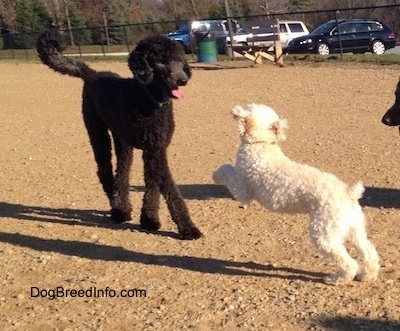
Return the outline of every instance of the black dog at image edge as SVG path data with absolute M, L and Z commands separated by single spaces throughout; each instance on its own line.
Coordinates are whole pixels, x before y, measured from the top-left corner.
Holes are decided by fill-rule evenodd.
M 395 100 L 394 104 L 390 107 L 384 115 L 382 119 L 382 123 L 389 126 L 400 126 L 400 82 L 399 80 L 395 93 Z

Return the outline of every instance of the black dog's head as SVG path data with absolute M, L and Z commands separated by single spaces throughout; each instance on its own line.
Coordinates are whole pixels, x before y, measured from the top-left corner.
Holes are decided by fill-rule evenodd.
M 53 28 L 53 29 L 46 30 L 45 32 L 41 33 L 37 40 L 37 49 L 44 49 L 49 53 L 56 51 L 56 52 L 60 52 L 64 50 L 66 46 L 61 36 L 59 31 L 57 29 Z
M 393 105 L 389 108 L 385 114 L 382 119 L 382 123 L 389 126 L 400 126 L 400 80 L 399 82 L 396 89 L 395 96 L 395 101 Z
M 165 36 L 159 35 L 155 35 L 146 38 L 140 41 L 130 55 L 128 62 L 130 70 L 134 73 L 134 78 L 144 85 L 147 85 L 156 80 L 165 84 L 169 89 L 171 97 L 180 98 L 184 96 L 178 87 L 186 85 L 191 76 L 191 70 L 185 58 L 185 54 L 183 48 L 178 42 L 171 40 Z

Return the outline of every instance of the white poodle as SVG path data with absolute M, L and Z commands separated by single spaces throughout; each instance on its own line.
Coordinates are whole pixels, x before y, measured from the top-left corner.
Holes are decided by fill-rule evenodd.
M 365 226 L 364 215 L 358 201 L 364 192 L 363 184 L 358 182 L 351 186 L 344 183 L 332 174 L 323 172 L 309 165 L 296 163 L 287 157 L 276 143 L 285 139 L 286 120 L 280 119 L 274 110 L 268 106 L 256 104 L 250 104 L 244 108 L 237 106 L 231 110 L 232 115 L 238 122 L 241 144 L 237 153 L 236 165 L 225 164 L 221 166 L 214 172 L 213 177 L 215 183 L 225 185 L 234 197 L 245 207 L 254 199 L 267 208 L 273 211 L 292 213 L 307 213 L 311 216 L 309 230 L 311 239 L 318 250 L 332 259 L 339 269 L 338 273 L 324 277 L 324 282 L 328 284 L 337 284 L 350 282 L 355 278 L 360 281 L 368 281 L 377 279 L 379 268 L 379 256 L 373 244 L 368 240 Z M 361 267 L 349 254 L 344 245 L 346 240 L 350 240 L 355 246 L 361 257 Z

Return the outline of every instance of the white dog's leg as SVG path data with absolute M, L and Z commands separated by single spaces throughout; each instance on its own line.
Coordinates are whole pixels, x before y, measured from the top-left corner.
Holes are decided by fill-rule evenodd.
M 350 256 L 345 246 L 344 247 L 345 238 L 343 238 L 341 233 L 333 233 L 327 230 L 323 224 L 325 224 L 326 220 L 322 220 L 314 216 L 311 220 L 310 227 L 310 236 L 313 243 L 318 250 L 333 261 L 339 270 L 337 274 L 328 275 L 323 279 L 326 284 L 337 285 L 349 282 L 353 280 L 357 273 L 359 268 L 357 261 Z
M 361 256 L 362 262 L 362 269 L 358 272 L 356 276 L 356 280 L 361 281 L 372 281 L 377 279 L 380 267 L 379 256 L 374 245 L 368 240 L 366 230 L 364 226 L 361 226 L 356 229 L 352 230 L 354 231 L 351 237 L 351 239 L 358 251 Z
M 235 167 L 229 164 L 224 164 L 217 169 L 213 174 L 213 179 L 216 184 L 220 184 L 225 185 L 233 196 L 235 200 L 239 201 L 242 207 L 246 208 L 250 201 L 247 185 L 238 175 L 235 170 Z
M 332 274 L 324 277 L 324 283 L 332 285 L 336 285 L 348 283 L 352 281 L 356 275 L 359 267 L 357 261 L 352 258 L 349 254 L 347 250 L 344 245 L 340 245 L 342 246 L 332 248 L 329 252 L 327 249 L 324 253 L 333 260 L 337 267 L 339 268 L 339 272 L 336 274 Z

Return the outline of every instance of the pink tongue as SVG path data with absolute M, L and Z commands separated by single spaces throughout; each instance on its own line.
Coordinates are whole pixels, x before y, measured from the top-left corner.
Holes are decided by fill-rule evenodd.
M 176 98 L 178 99 L 182 99 L 184 98 L 184 94 L 183 90 L 178 87 L 178 88 L 171 90 L 172 95 Z

